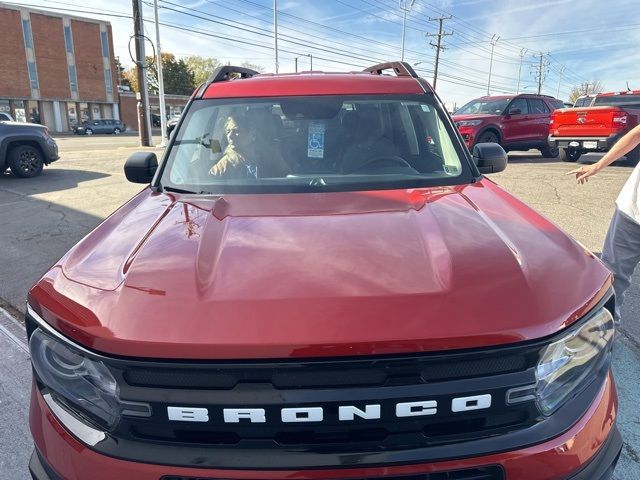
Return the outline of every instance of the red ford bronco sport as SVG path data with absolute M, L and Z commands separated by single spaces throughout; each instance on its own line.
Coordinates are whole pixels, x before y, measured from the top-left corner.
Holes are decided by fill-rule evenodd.
M 600 261 L 551 223 L 481 175 L 506 168 L 506 155 L 498 144 L 478 144 L 472 157 L 432 88 L 405 63 L 379 64 L 360 73 L 260 75 L 244 68 L 222 66 L 194 94 L 159 165 L 153 152 L 136 153 L 124 165 L 127 179 L 148 185 L 67 253 L 30 289 L 26 320 L 34 374 L 30 424 L 35 443 L 30 469 L 35 480 L 391 479 L 420 480 L 602 480 L 610 477 L 622 446 L 616 425 L 617 397 L 609 366 L 613 335 L 611 277 Z

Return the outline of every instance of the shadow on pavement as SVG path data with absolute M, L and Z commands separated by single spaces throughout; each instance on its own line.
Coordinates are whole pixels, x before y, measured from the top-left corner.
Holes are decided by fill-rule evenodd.
M 18 195 L 6 191 L 3 187 L 19 183 L 3 177 L 0 181 L 0 250 L 2 254 L 0 265 L 0 298 L 19 310 L 24 312 L 27 293 L 30 287 L 60 258 L 102 220 L 102 218 L 56 203 L 44 201 L 24 194 Z M 73 181 L 57 188 L 73 188 Z M 45 183 L 40 190 L 46 190 Z
M 512 151 L 508 156 L 508 162 L 516 164 L 517 163 L 537 163 L 535 164 L 544 163 L 556 163 L 560 161 L 556 158 L 547 158 L 538 153 L 532 153 L 516 154 L 514 155 Z
M 74 169 L 57 168 L 51 168 L 45 167 L 41 175 L 34 178 L 17 178 L 8 171 L 3 174 L 0 172 L 0 190 L 5 189 L 19 194 L 30 195 L 48 192 L 60 191 L 75 188 L 81 183 L 110 176 L 109 174 L 91 171 L 86 171 Z

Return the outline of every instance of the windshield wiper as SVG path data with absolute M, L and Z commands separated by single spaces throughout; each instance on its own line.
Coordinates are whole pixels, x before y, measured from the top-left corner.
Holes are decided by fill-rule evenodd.
M 162 191 L 169 192 L 177 193 L 190 194 L 207 193 L 205 192 L 198 192 L 182 189 L 169 186 L 162 186 L 161 189 Z

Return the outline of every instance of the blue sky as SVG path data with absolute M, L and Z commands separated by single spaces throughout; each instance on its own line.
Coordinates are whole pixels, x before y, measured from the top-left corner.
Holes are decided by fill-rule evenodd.
M 445 102 L 459 106 L 473 98 L 487 93 L 492 36 L 499 37 L 495 46 L 490 93 L 497 94 L 516 91 L 522 51 L 520 91 L 535 92 L 534 65 L 540 60 L 532 55 L 544 53 L 545 73 L 542 93 L 567 98 L 572 86 L 582 82 L 600 80 L 607 91 L 625 90 L 627 82 L 632 89 L 640 89 L 640 6 L 636 0 L 617 0 L 613 3 L 597 0 L 417 0 L 407 15 L 405 60 L 414 65 L 421 75 L 432 81 L 435 52 L 424 35 L 437 32 L 437 23 L 429 19 L 441 16 L 453 16 L 444 22 L 446 32 L 454 32 L 444 39 L 437 90 Z M 313 69 L 331 71 L 358 70 L 377 62 L 399 59 L 402 30 L 402 10 L 397 0 L 278 0 L 279 24 L 279 72 L 293 71 L 296 55 L 301 69 L 309 69 L 309 54 L 314 56 Z M 226 62 L 240 63 L 244 60 L 261 65 L 268 71 L 274 71 L 272 0 L 159 0 L 161 22 L 174 26 L 161 26 L 162 49 L 182 56 L 194 54 L 216 57 Z M 95 14 L 130 15 L 131 0 L 19 0 L 14 2 L 53 9 L 62 8 L 73 10 L 78 16 L 93 16 L 111 21 L 114 31 L 114 48 L 125 64 L 130 63 L 127 45 L 133 29 L 131 18 Z M 144 16 L 153 20 L 151 0 L 144 0 Z M 148 37 L 155 38 L 153 24 L 146 23 Z

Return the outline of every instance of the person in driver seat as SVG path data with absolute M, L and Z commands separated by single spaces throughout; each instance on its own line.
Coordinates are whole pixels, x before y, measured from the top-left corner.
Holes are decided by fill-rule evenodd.
M 234 114 L 229 116 L 225 124 L 225 134 L 227 141 L 227 145 L 221 157 L 209 171 L 209 175 L 229 179 L 246 179 L 272 177 L 283 177 L 291 172 L 283 158 L 274 146 L 264 141 L 258 141 L 260 137 L 257 131 L 261 125 L 252 125 L 247 116 L 240 114 Z

